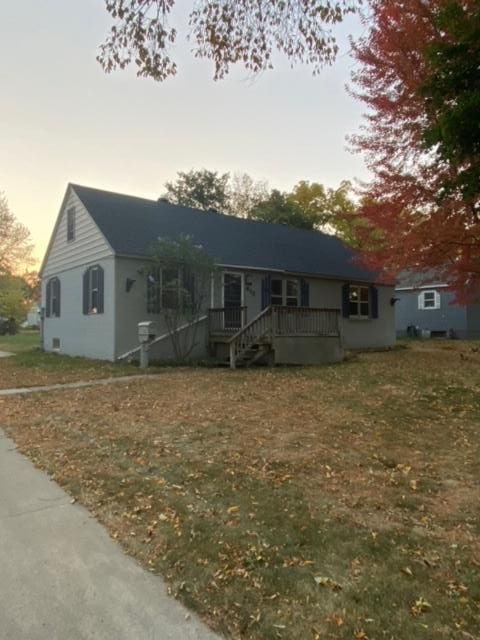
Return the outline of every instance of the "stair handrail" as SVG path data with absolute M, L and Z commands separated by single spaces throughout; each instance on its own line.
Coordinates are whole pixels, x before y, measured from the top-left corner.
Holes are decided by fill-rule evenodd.
M 228 340 L 230 357 L 230 367 L 235 369 L 237 356 L 242 352 L 244 352 L 254 344 L 256 340 L 272 328 L 271 323 L 272 306 L 268 306 L 258 314 Z M 266 331 L 259 333 L 253 330 L 262 324 L 267 318 L 270 319 L 269 326 L 266 326 Z
M 208 319 L 208 315 L 203 315 L 190 322 L 185 323 L 169 332 L 167 332 L 153 339 L 148 345 L 151 346 L 156 344 L 168 338 L 173 334 L 175 334 L 192 327 Z M 116 360 L 122 360 L 132 356 L 133 355 L 140 352 L 141 346 L 138 346 L 126 352 L 116 358 Z

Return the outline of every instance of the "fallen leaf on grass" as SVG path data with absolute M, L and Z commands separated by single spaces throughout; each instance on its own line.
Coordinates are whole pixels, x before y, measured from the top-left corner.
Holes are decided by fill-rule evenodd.
M 332 588 L 334 590 L 341 590 L 342 586 L 338 583 L 332 579 L 328 577 L 319 576 L 315 576 L 314 579 L 317 584 L 321 586 L 324 586 Z
M 227 509 L 227 513 L 232 514 L 238 513 L 240 509 L 239 506 L 232 506 Z
M 334 624 L 339 627 L 343 625 L 344 623 L 344 619 L 340 615 L 336 613 L 332 613 L 326 618 L 327 622 Z
M 422 597 L 419 597 L 415 602 L 410 609 L 412 615 L 417 616 L 428 611 L 432 608 L 431 604 Z

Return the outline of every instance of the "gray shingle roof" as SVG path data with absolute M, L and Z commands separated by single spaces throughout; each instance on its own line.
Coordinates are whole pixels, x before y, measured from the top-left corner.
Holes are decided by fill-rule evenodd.
M 201 244 L 216 264 L 286 271 L 292 273 L 317 275 L 340 279 L 373 282 L 376 276 L 355 263 L 355 254 L 335 237 L 314 231 L 308 231 L 281 225 L 241 219 L 219 213 L 202 211 L 182 206 L 119 194 L 77 185 L 71 185 L 78 196 L 112 247 L 116 254 L 141 257 L 148 256 L 152 245 L 158 237 L 175 238 L 182 234 L 192 236 L 195 243 Z

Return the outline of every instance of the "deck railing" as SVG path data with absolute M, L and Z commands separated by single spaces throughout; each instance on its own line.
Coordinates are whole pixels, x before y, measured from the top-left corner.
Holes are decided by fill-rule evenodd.
M 209 309 L 209 330 L 211 334 L 235 334 L 246 325 L 246 321 L 247 307 L 243 306 L 239 307 L 229 307 L 213 308 Z
M 262 342 L 267 342 L 271 343 L 276 336 L 297 336 L 340 337 L 340 311 L 336 309 L 329 309 L 305 307 L 291 307 L 269 306 L 232 336 L 229 341 L 230 353 L 230 367 L 235 368 L 237 360 L 257 343 Z
M 331 309 L 303 307 L 272 306 L 272 331 L 273 335 L 282 336 L 339 336 L 339 317 L 340 313 L 338 309 Z

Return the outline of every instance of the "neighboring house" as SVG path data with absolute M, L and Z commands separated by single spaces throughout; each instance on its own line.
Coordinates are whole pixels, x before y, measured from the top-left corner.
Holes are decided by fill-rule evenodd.
M 224 358 L 231 357 L 231 364 L 248 363 L 263 356 L 271 362 L 308 363 L 340 360 L 344 348 L 389 347 L 395 340 L 393 296 L 394 286 L 376 285 L 374 276 L 356 264 L 353 253 L 335 237 L 316 232 L 237 218 L 210 211 L 201 211 L 167 203 L 122 195 L 71 184 L 68 188 L 42 266 L 43 343 L 45 350 L 114 361 L 138 351 L 137 323 L 155 319 L 157 339 L 151 348 L 153 358 L 164 359 L 173 357 L 161 307 L 169 302 L 172 292 L 162 289 L 166 274 L 155 280 L 147 274 L 152 243 L 158 238 L 174 238 L 187 234 L 214 259 L 218 270 L 212 278 L 208 303 L 197 327 L 197 345 L 191 356 Z
M 40 327 L 40 320 L 41 316 L 40 311 L 40 306 L 36 303 L 32 305 L 32 306 L 28 312 L 26 320 L 24 324 L 27 327 L 36 328 Z
M 480 339 L 480 304 L 473 304 L 462 306 L 454 303 L 454 293 L 449 290 L 449 285 L 441 278 L 432 273 L 404 273 L 399 278 L 395 291 L 396 302 L 395 307 L 395 320 L 397 337 L 415 336 L 434 337 L 448 337 L 464 339 Z

